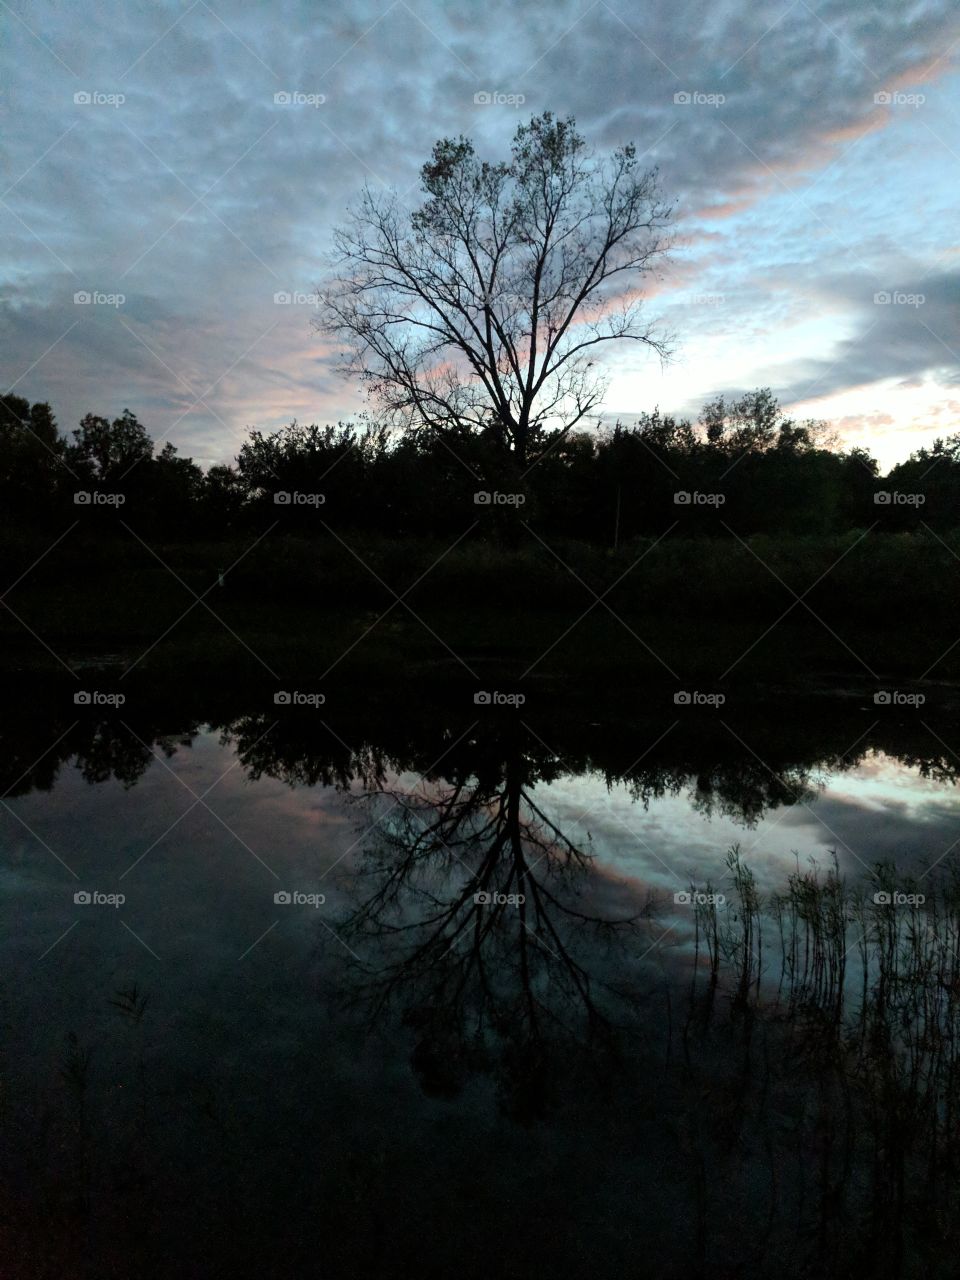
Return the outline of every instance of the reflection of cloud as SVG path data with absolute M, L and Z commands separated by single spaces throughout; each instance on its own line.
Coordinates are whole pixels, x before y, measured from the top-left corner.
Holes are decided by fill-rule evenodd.
M 723 874 L 725 853 L 734 844 L 740 844 L 746 864 L 754 869 L 764 889 L 781 887 L 783 878 L 796 867 L 795 852 L 804 868 L 812 855 L 825 868 L 831 848 L 837 849 L 843 871 L 854 878 L 877 861 L 907 859 L 913 866 L 938 857 L 960 834 L 960 794 L 881 753 L 870 753 L 856 769 L 824 777 L 825 788 L 814 801 L 772 810 L 751 829 L 721 814 L 709 818 L 693 810 L 685 795 L 651 799 L 645 810 L 632 801 L 625 787 L 615 786 L 607 795 L 606 784 L 598 777 L 566 778 L 538 789 L 559 821 L 579 833 L 589 828 L 599 871 L 634 882 L 636 894 L 648 886 L 669 894 L 686 886 L 689 878 L 716 883 Z

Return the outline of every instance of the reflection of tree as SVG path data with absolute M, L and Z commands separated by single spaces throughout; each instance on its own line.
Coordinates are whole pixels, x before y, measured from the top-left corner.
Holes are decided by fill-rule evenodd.
M 293 786 L 382 787 L 389 773 L 411 772 L 428 776 L 476 774 L 479 785 L 498 785 L 492 771 L 499 767 L 469 740 L 462 742 L 463 716 L 449 717 L 449 707 L 383 706 L 361 702 L 331 728 L 314 712 L 297 715 L 275 708 L 250 711 L 254 697 L 241 691 L 210 696 L 161 688 L 146 697 L 141 689 L 121 711 L 97 718 L 72 706 L 73 685 L 56 698 L 36 699 L 26 685 L 6 701 L 0 727 L 0 796 L 50 789 L 64 763 L 73 759 L 90 783 L 116 778 L 129 786 L 138 781 L 151 761 L 145 744 L 171 755 L 179 745 L 188 745 L 205 722 L 220 730 L 222 745 L 234 747 L 249 777 L 276 776 Z M 537 733 L 552 749 L 532 738 L 523 745 L 529 782 L 591 772 L 611 785 L 624 785 L 639 803 L 686 792 L 698 811 L 726 814 L 752 825 L 771 809 L 810 800 L 818 784 L 818 775 L 857 767 L 871 751 L 880 751 L 940 783 L 956 782 L 960 765 L 926 724 L 880 718 L 864 734 L 862 716 L 850 707 L 826 702 L 812 710 L 785 702 L 782 716 L 775 720 L 765 712 L 752 720 L 746 708 L 736 722 L 740 742 L 714 718 L 690 719 L 667 730 L 663 718 L 610 720 L 594 725 L 568 705 L 557 719 L 538 714 Z M 450 747 L 441 771 L 433 769 L 438 744 Z
M 755 826 L 772 808 L 814 801 L 822 784 L 818 778 L 824 763 L 819 761 L 814 765 L 787 763 L 775 770 L 764 763 L 742 752 L 734 758 L 717 755 L 708 760 L 690 756 L 667 762 L 647 762 L 642 769 L 629 772 L 625 778 L 632 799 L 647 808 L 651 800 L 684 794 L 693 810 L 708 817 L 718 815 L 731 818 L 747 826 Z M 844 761 L 838 757 L 828 766 L 840 771 L 857 764 L 860 758 Z
M 72 760 L 86 782 L 95 784 L 117 779 L 126 789 L 134 786 L 146 772 L 157 749 L 169 758 L 179 746 L 190 746 L 200 726 L 188 723 L 176 733 L 163 731 L 156 724 L 134 719 L 128 722 L 124 716 L 116 713 L 110 717 L 96 718 L 82 715 L 71 723 L 58 716 L 6 719 L 0 732 L 0 796 L 20 796 L 35 790 L 49 791 L 56 781 L 63 766 Z
M 313 717 L 288 717 L 281 726 L 275 718 L 261 714 L 241 715 L 221 728 L 221 745 L 234 746 L 248 776 L 255 781 L 265 775 L 277 778 L 291 786 L 324 786 L 347 791 L 356 780 L 368 789 L 383 784 L 390 762 L 387 750 L 377 742 L 365 742 L 354 750 Z
M 614 1048 L 615 1014 L 630 1003 L 627 984 L 608 976 L 612 947 L 633 935 L 646 913 L 627 903 L 624 888 L 604 882 L 592 871 L 590 855 L 573 843 L 534 798 L 530 765 L 511 734 L 489 743 L 500 765 L 496 781 L 467 774 L 410 791 L 378 789 L 371 798 L 375 805 L 391 805 L 357 875 L 361 901 L 338 931 L 353 950 L 376 955 L 372 962 L 361 960 L 355 990 L 373 1017 L 396 1004 L 418 1037 L 412 1061 L 427 1092 L 457 1093 L 467 1070 L 496 1067 L 509 1106 L 520 1116 L 533 1115 L 547 1100 L 556 1048 Z M 622 961 L 629 963 L 628 949 L 617 947 Z

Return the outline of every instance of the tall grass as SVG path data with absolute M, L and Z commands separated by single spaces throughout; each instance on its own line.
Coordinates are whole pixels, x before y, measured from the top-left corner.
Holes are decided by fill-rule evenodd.
M 706 900 L 713 886 L 704 887 L 694 926 L 694 959 L 685 1042 L 686 1062 L 697 1090 L 716 1069 L 717 1028 L 710 1023 L 719 996 L 727 996 L 733 1018 L 726 1028 L 742 1027 L 746 1049 L 735 1108 L 737 1141 L 744 1141 L 750 1114 L 752 1139 L 769 1149 L 772 1179 L 812 1177 L 814 1194 L 800 1218 L 811 1227 L 810 1243 L 822 1274 L 841 1274 L 858 1248 L 871 1276 L 921 1275 L 920 1258 L 939 1276 L 960 1229 L 960 1204 L 955 1177 L 960 1167 L 960 869 L 955 861 L 913 878 L 889 863 L 876 864 L 870 883 L 853 885 L 840 872 L 835 854 L 829 867 L 796 868 L 783 888 L 763 899 L 737 848 L 726 860 L 732 890 L 722 906 Z M 800 1112 L 803 1131 L 792 1144 L 783 1140 L 778 1108 Z M 762 1052 L 751 1051 L 760 1024 Z M 749 1081 L 750 1068 L 759 1068 L 759 1081 Z M 714 1143 L 722 1126 L 714 1122 Z

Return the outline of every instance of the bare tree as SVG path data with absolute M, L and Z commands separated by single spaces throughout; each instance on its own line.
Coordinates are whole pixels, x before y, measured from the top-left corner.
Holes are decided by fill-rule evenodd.
M 509 162 L 480 161 L 469 138 L 439 140 L 421 174 L 426 201 L 412 213 L 403 212 L 397 197 L 365 189 L 347 224 L 335 231 L 336 265 L 329 287 L 320 289 L 323 308 L 316 327 L 345 339 L 351 353 L 346 369 L 363 377 L 391 419 L 445 433 L 467 429 L 491 429 L 523 467 L 549 426 L 564 435 L 599 405 L 606 385 L 593 360 L 601 344 L 623 340 L 641 343 L 665 359 L 668 341 L 641 317 L 641 281 L 654 270 L 669 248 L 664 229 L 672 209 L 661 199 L 657 170 L 641 170 L 633 143 L 597 158 L 570 119 L 558 120 L 548 112 L 517 128 Z

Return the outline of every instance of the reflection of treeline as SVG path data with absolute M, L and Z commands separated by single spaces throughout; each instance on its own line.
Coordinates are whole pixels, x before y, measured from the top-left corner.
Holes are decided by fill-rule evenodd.
M 881 720 L 865 732 L 862 709 L 829 703 L 800 718 L 788 701 L 730 732 L 703 715 L 666 733 L 667 721 L 584 723 L 582 709 L 565 705 L 530 729 L 513 715 L 478 718 L 474 708 L 361 706 L 327 726 L 324 713 L 273 706 L 250 712 L 256 691 L 176 702 L 142 686 L 111 719 L 64 715 L 19 692 L 22 708 L 0 724 L 0 790 L 51 786 L 62 763 L 75 755 L 88 780 L 138 780 L 155 752 L 186 746 L 205 722 L 238 754 L 246 775 L 364 792 L 357 853 L 337 866 L 338 897 L 346 912 L 317 925 L 333 963 L 322 968 L 324 993 L 360 1015 L 337 1024 L 345 1044 L 400 1043 L 426 1095 L 464 1103 L 419 1145 L 391 1111 L 385 1168 L 352 1181 L 311 1142 L 308 1162 L 277 1190 L 277 1165 L 252 1162 L 243 1101 L 252 1091 L 245 1061 L 233 1076 L 222 1071 L 220 1041 L 211 1042 L 209 1073 L 171 1090 L 158 1042 L 177 1057 L 185 1022 L 180 1012 L 165 1026 L 133 982 L 109 999 L 117 1025 L 66 1043 L 60 1102 L 47 1111 L 34 1168 L 45 1193 L 44 1250 L 68 1225 L 117 1242 L 125 1273 L 149 1274 L 143 1227 L 156 1203 L 176 1202 L 168 1153 L 161 1134 L 187 1131 L 202 1152 L 214 1148 L 226 1202 L 242 1195 L 272 1207 L 310 1185 L 357 1257 L 374 1228 L 348 1214 L 415 1182 L 454 1129 L 463 1192 L 442 1208 L 477 1223 L 476 1155 L 483 1134 L 463 1121 L 495 1094 L 502 1114 L 527 1128 L 518 1143 L 498 1130 L 496 1170 L 509 1189 L 496 1201 L 486 1188 L 484 1222 L 506 1219 L 534 1183 L 565 1203 L 554 1232 L 574 1213 L 578 1235 L 597 1232 L 591 1186 L 624 1188 L 601 1251 L 607 1273 L 628 1272 L 639 1239 L 650 1274 L 673 1277 L 721 1275 L 947 1277 L 955 1274 L 960 1097 L 960 882 L 946 859 L 918 883 L 881 864 L 865 891 L 830 873 L 796 871 L 778 893 L 765 897 L 736 850 L 729 857 L 719 905 L 709 885 L 693 885 L 687 903 L 639 893 L 598 866 L 545 800 L 541 783 L 590 770 L 646 799 L 690 787 L 705 807 L 721 806 L 747 819 L 808 797 L 820 771 L 853 767 L 868 750 L 883 750 L 943 781 L 957 778 L 957 761 L 926 727 Z M 330 1038 L 326 1023 L 307 1020 L 296 1031 L 303 1047 L 289 1071 L 293 1106 L 278 1113 L 302 1125 L 306 1098 L 319 1097 L 318 1143 L 329 1130 L 331 1077 L 314 1037 Z M 534 1274 L 544 1231 L 536 1216 L 527 1238 L 525 1274 Z M 531 1180 L 530 1159 L 541 1144 L 549 1153 L 548 1175 Z M 302 1157 L 282 1127 L 283 1165 Z M 349 1143 L 334 1129 L 334 1154 Z
M 376 693 L 357 688 L 351 713 L 298 712 L 274 706 L 271 688 L 190 696 L 163 687 L 131 686 L 126 705 L 108 716 L 72 704 L 72 684 L 38 697 L 29 687 L 7 690 L 0 734 L 0 794 L 19 795 L 52 787 L 65 763 L 74 761 L 91 784 L 115 778 L 132 787 L 145 773 L 154 752 L 168 756 L 189 745 L 205 724 L 237 753 L 249 778 L 272 777 L 293 785 L 372 790 L 390 775 L 409 774 L 435 781 L 462 779 L 492 791 L 501 784 L 506 761 L 515 762 L 524 785 L 545 784 L 565 776 L 594 773 L 611 786 L 624 784 L 639 804 L 686 791 L 701 811 L 730 813 L 752 824 L 770 809 L 809 800 L 822 774 L 856 767 L 870 751 L 882 752 L 938 781 L 953 782 L 959 774 L 956 759 L 921 722 L 880 715 L 864 733 L 864 716 L 855 701 L 818 700 L 812 713 L 810 698 L 782 701 L 776 719 L 762 705 L 753 716 L 747 703 L 732 717 L 741 742 L 712 715 L 676 715 L 671 703 L 660 716 L 606 714 L 598 698 L 585 709 L 570 700 L 553 710 L 538 708 L 533 731 L 512 716 L 478 715 L 468 690 L 454 707 L 444 699 L 427 706 L 415 695 L 386 707 Z M 938 725 L 938 713 L 932 708 L 922 719 Z M 263 710 L 249 712 L 251 701 L 261 701 Z
M 727 535 L 724 523 L 743 536 L 759 533 L 834 534 L 875 524 L 889 530 L 955 527 L 960 493 L 960 435 L 921 450 L 881 479 L 876 462 L 864 449 L 837 451 L 825 423 L 786 418 L 769 391 L 759 391 L 728 404 L 722 398 L 705 406 L 697 423 L 646 413 L 634 425 L 541 439 L 537 455 L 522 470 L 494 425 L 483 431 L 391 432 L 371 422 L 326 427 L 293 425 L 270 434 L 252 430 L 232 465 L 213 465 L 205 471 L 168 442 L 159 450 L 131 411 L 113 420 L 88 413 L 68 440 L 59 432 L 49 406 L 12 395 L 0 398 L 0 511 L 17 524 L 56 525 L 78 513 L 101 533 L 115 528 L 117 515 L 142 532 L 217 536 L 263 528 L 277 519 L 286 531 L 323 535 L 323 521 L 338 529 L 417 538 L 460 534 L 476 520 L 471 536 L 514 540 L 524 519 L 544 535 L 579 540 L 607 547 L 661 534 L 677 520 L 681 536 Z

